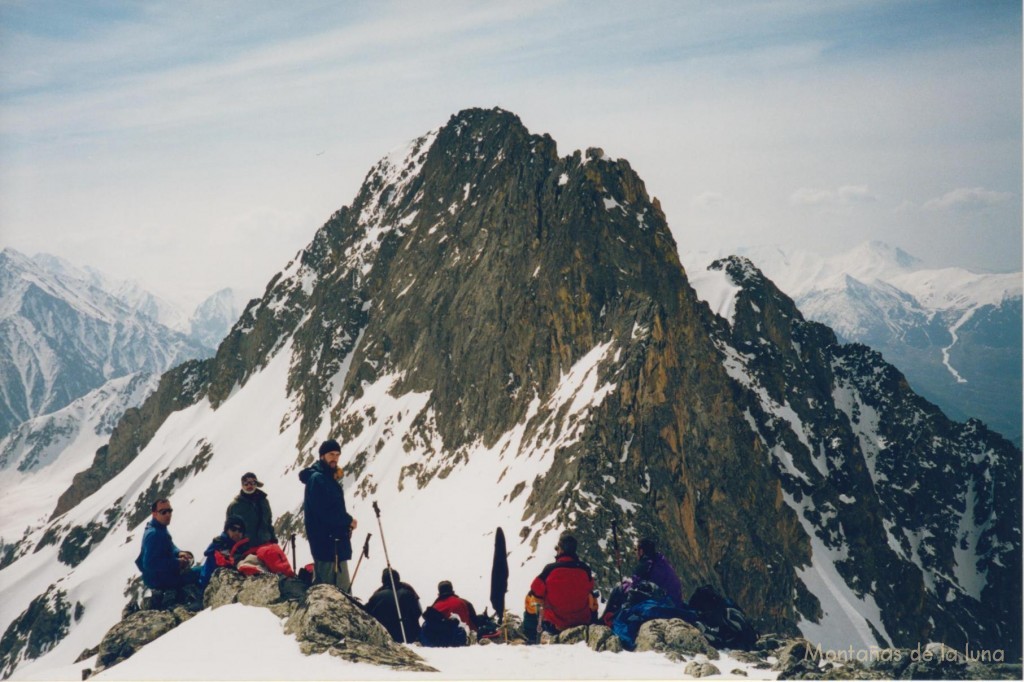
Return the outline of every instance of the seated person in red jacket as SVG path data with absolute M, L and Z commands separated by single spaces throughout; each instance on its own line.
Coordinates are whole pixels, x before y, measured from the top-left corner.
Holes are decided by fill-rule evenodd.
M 594 621 L 596 604 L 593 598 L 594 582 L 591 568 L 577 557 L 577 538 L 567 533 L 562 533 L 556 546 L 556 561 L 547 565 L 531 584 L 530 594 L 541 602 L 543 610 L 542 628 L 547 632 L 556 633 L 574 626 L 589 624 Z
M 473 605 L 468 601 L 455 594 L 451 581 L 443 580 L 438 585 L 438 597 L 432 605 L 432 608 L 439 612 L 444 618 L 448 618 L 453 613 L 471 630 L 475 632 L 477 628 L 477 615 Z

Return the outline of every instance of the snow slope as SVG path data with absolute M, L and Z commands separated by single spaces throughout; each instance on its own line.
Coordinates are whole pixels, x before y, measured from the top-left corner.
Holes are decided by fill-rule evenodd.
M 140 373 L 114 379 L 58 411 L 26 422 L 0 441 L 0 528 L 0 543 L 10 544 L 16 541 L 30 528 L 38 528 L 47 521 L 56 504 L 58 496 L 69 486 L 74 476 L 89 466 L 97 449 L 108 442 L 111 431 L 125 410 L 139 405 L 156 388 L 159 376 Z
M 338 679 L 383 680 L 574 679 L 680 679 L 684 665 L 655 652 L 629 653 L 593 652 L 583 644 L 571 646 L 481 646 L 452 649 L 432 649 L 413 644 L 413 648 L 437 673 L 403 672 L 377 666 L 348 662 L 326 654 L 304 656 L 293 637 L 283 634 L 281 621 L 266 609 L 235 604 L 203 612 L 142 649 L 138 654 L 90 679 L 101 680 L 317 680 Z M 95 666 L 92 658 L 60 669 L 42 669 L 30 663 L 11 679 L 38 680 L 59 679 L 80 680 L 82 670 Z M 738 670 L 751 679 L 774 679 L 777 673 L 759 669 L 724 654 L 712 663 L 725 673 Z M 736 679 L 737 674 L 722 674 L 708 679 Z

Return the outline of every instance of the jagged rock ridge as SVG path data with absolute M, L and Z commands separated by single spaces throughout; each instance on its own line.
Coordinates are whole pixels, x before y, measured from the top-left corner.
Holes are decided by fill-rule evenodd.
M 468 110 L 373 168 L 352 205 L 339 210 L 242 316 L 211 360 L 189 363 L 164 376 L 154 396 L 120 423 L 102 457 L 67 493 L 73 498 L 102 490 L 118 471 L 138 482 L 116 499 L 109 535 L 92 549 L 127 543 L 140 518 L 127 508 L 155 470 L 151 491 L 196 491 L 204 475 L 232 456 L 214 421 L 287 363 L 286 409 L 255 416 L 277 427 L 275 438 L 300 452 L 279 475 L 312 458 L 318 439 L 330 434 L 342 439 L 352 505 L 383 496 L 390 507 L 430 515 L 423 501 L 467 471 L 488 473 L 492 504 L 508 528 L 520 527 L 509 565 L 527 572 L 547 560 L 549 539 L 562 528 L 574 528 L 605 589 L 617 579 L 609 528 L 617 519 L 626 543 L 656 533 L 689 589 L 710 582 L 738 600 L 762 628 L 850 644 L 915 645 L 926 637 L 958 646 L 968 640 L 1017 651 L 1020 640 L 1020 451 L 978 423 L 955 424 L 911 392 L 900 374 L 863 346 L 842 346 L 825 326 L 804 321 L 793 304 L 746 260 L 721 261 L 711 274 L 738 292 L 730 320 L 714 314 L 690 286 L 660 207 L 625 161 L 608 159 L 598 148 L 560 158 L 550 137 L 531 135 L 514 115 L 498 110 Z M 440 525 L 437 541 L 472 542 L 476 536 Z M 54 520 L 52 545 L 69 535 L 62 516 Z M 286 522 L 296 524 L 301 501 L 291 493 Z
M 938 405 L 946 415 L 962 422 L 973 416 L 1017 444 L 1021 444 L 1022 279 L 1020 273 L 978 274 L 959 268 L 929 269 L 908 253 L 879 242 L 868 242 L 846 253 L 826 258 L 806 252 L 763 247 L 738 250 L 738 254 L 749 258 L 794 301 L 806 318 L 829 325 L 843 342 L 860 342 L 878 351 L 907 377 L 915 391 Z M 682 261 L 690 270 L 703 270 L 714 258 L 702 253 L 685 253 Z

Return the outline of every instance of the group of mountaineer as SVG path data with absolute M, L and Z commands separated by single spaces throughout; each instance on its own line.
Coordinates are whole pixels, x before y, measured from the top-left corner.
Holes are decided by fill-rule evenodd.
M 688 604 L 683 598 L 680 579 L 651 538 L 642 539 L 636 546 L 637 563 L 631 575 L 612 590 L 603 614 L 598 618 L 598 598 L 592 568 L 578 557 L 578 540 L 570 533 L 562 533 L 555 548 L 555 559 L 533 580 L 526 596 L 521 633 L 529 642 L 546 641 L 568 628 L 600 622 L 612 628 L 627 645 L 643 621 L 654 617 L 681 617 L 706 629 L 748 627 L 739 608 L 709 588 L 700 588 Z M 203 566 L 195 566 L 193 553 L 176 548 L 167 529 L 174 511 L 166 498 L 155 499 L 136 563 L 155 598 L 169 591 L 193 609 L 202 608 L 202 593 L 217 568 L 233 568 L 246 575 L 267 571 L 295 579 L 296 575 L 277 541 L 269 501 L 255 473 L 247 472 L 241 478 L 241 490 L 227 507 L 222 533 L 214 538 L 206 550 Z M 361 608 L 378 620 L 396 641 L 434 646 L 458 646 L 480 638 L 498 636 L 498 623 L 477 613 L 472 603 L 456 594 L 449 580 L 439 582 L 436 599 L 424 610 L 418 594 L 389 562 L 382 574 L 381 585 Z M 298 473 L 305 488 L 303 505 L 305 529 L 314 562 L 302 572 L 309 583 L 332 585 L 351 597 L 348 562 L 352 557 L 351 535 L 358 522 L 347 512 L 339 465 L 341 449 L 336 440 L 322 442 L 317 462 Z M 716 608 L 715 619 L 703 613 L 707 626 L 693 605 L 700 596 Z

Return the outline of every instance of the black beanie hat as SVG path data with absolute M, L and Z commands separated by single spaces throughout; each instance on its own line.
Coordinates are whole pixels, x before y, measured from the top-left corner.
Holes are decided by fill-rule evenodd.
M 445 597 L 454 595 L 454 592 L 452 584 L 450 581 L 445 580 L 438 583 L 438 597 Z
M 227 517 L 224 526 L 224 532 L 227 532 L 229 528 L 236 526 L 240 528 L 243 535 L 246 531 L 246 525 L 244 519 L 237 515 L 232 515 Z
M 319 448 L 319 456 L 322 457 L 326 454 L 332 452 L 340 452 L 341 448 L 337 441 L 330 438 L 322 443 Z
M 396 587 L 400 581 L 400 576 L 398 570 L 386 568 L 382 572 L 382 585 L 389 588 L 391 587 L 391 577 L 393 577 Z

